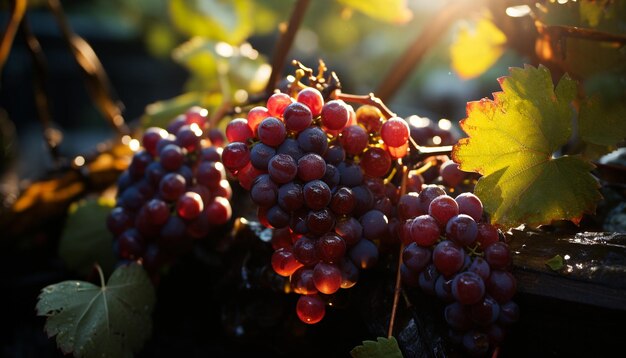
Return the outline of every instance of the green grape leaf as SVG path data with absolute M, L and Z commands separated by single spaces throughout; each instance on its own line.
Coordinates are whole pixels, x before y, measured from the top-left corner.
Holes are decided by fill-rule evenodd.
M 99 264 L 105 273 L 109 274 L 112 270 L 115 260 L 112 247 L 113 243 L 112 236 L 105 226 L 106 218 L 116 202 L 102 198 L 91 198 L 74 203 L 70 206 L 68 215 L 59 244 L 59 255 L 69 269 L 74 270 L 83 275 L 87 275 L 92 270 L 95 263 Z
M 253 30 L 253 4 L 251 0 L 234 0 L 230 1 L 212 0 L 171 0 L 169 4 L 170 15 L 173 25 L 179 30 L 190 37 L 199 36 L 218 41 L 223 41 L 232 44 L 238 44 L 242 42 L 250 36 Z
M 114 271 L 106 285 L 102 281 L 102 288 L 85 281 L 66 281 L 45 287 L 39 296 L 36 308 L 38 315 L 47 317 L 45 329 L 49 337 L 56 336 L 57 345 L 65 353 L 72 353 L 76 357 L 132 357 L 150 336 L 152 326 L 151 315 L 155 302 L 155 292 L 148 276 L 142 266 L 135 263 L 119 267 Z
M 577 91 L 575 82 L 567 76 L 563 77 L 554 89 L 549 70 L 542 66 L 538 68 L 526 65 L 524 69 L 512 68 L 509 76 L 499 79 L 503 92 L 493 93 L 494 100 L 485 99 L 467 104 L 467 118 L 461 121 L 461 127 L 469 137 L 461 139 L 453 149 L 452 157 L 460 165 L 460 170 L 477 172 L 483 175 L 476 184 L 475 192 L 481 199 L 486 211 L 490 214 L 492 223 L 502 227 L 512 227 L 525 223 L 532 226 L 550 223 L 554 220 L 563 219 L 578 222 L 584 213 L 594 213 L 597 202 L 601 199 L 597 182 L 589 172 L 595 167 L 588 161 L 578 156 L 563 156 L 555 159 L 554 154 L 568 141 L 572 132 L 571 124 L 573 115 L 571 103 Z
M 388 339 L 378 336 L 377 341 L 365 340 L 361 346 L 357 346 L 350 351 L 351 356 L 354 358 L 402 358 L 402 354 L 395 338 L 393 336 Z
M 504 51 L 504 45 L 506 42 L 506 37 L 488 18 L 481 18 L 475 25 L 474 29 L 470 29 L 467 24 L 460 26 L 456 39 L 450 48 L 450 54 L 453 68 L 458 75 L 464 79 L 470 79 L 479 76 L 491 67 L 501 56 Z
M 340 4 L 359 11 L 372 18 L 377 20 L 395 23 L 405 23 L 412 19 L 413 15 L 411 11 L 407 6 L 407 0 L 389 0 L 385 1 L 373 0 L 338 0 Z
M 563 257 L 558 254 L 546 261 L 546 265 L 552 270 L 554 271 L 558 271 L 563 268 L 564 264 L 564 262 Z

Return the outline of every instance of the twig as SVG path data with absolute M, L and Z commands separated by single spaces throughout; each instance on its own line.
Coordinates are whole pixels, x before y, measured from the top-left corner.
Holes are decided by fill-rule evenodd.
M 423 29 L 412 44 L 399 58 L 390 68 L 389 72 L 383 79 L 375 92 L 379 98 L 385 101 L 389 100 L 401 86 L 408 77 L 411 71 L 420 63 L 424 56 L 433 45 L 437 43 L 440 38 L 446 34 L 447 30 L 455 21 L 468 15 L 482 10 L 487 0 L 459 0 L 457 1 L 451 1 L 447 4 L 424 25 Z
M 340 99 L 346 102 L 358 103 L 367 105 L 371 105 L 377 107 L 387 119 L 391 118 L 397 115 L 389 109 L 383 102 L 380 98 L 375 96 L 371 93 L 367 95 L 355 95 L 351 94 L 343 93 L 337 90 L 332 96 L 335 99 Z
M 12 10 L 10 19 L 3 34 L 2 39 L 0 45 L 0 72 L 1 72 L 8 58 L 17 31 L 20 23 L 21 23 L 26 11 L 27 4 L 27 0 L 11 0 L 12 6 Z
M 558 38 L 564 38 L 568 37 L 572 38 L 576 38 L 594 41 L 611 42 L 622 45 L 626 44 L 626 36 L 622 35 L 605 32 L 592 29 L 568 26 L 552 25 L 547 26 L 537 20 L 535 23 L 539 32 L 543 34 L 547 34 L 551 37 Z
M 81 37 L 75 34 L 71 28 L 59 0 L 48 0 L 48 4 L 55 17 L 64 39 L 68 45 L 83 73 L 85 77 L 87 86 L 92 99 L 102 113 L 119 135 L 129 134 L 129 130 L 125 123 L 123 116 L 121 115 L 122 107 L 120 103 L 112 99 L 112 89 L 107 75 L 100 61 L 90 45 Z
M 399 250 L 398 260 L 394 293 L 394 296 L 391 314 L 388 330 L 388 338 L 391 338 L 393 335 L 393 328 L 400 295 L 402 289 L 401 282 L 401 273 L 402 257 L 402 253 L 404 249 L 404 244 L 401 242 Z M 400 190 L 400 195 L 404 195 L 406 192 L 406 186 L 408 178 L 408 169 L 405 165 L 402 168 L 402 178 Z
M 291 15 L 287 29 L 282 33 L 273 54 L 272 63 L 272 71 L 265 90 L 267 96 L 271 95 L 279 77 L 281 75 L 288 53 L 292 46 L 297 31 L 301 24 L 309 4 L 311 0 L 298 0 Z
M 27 45 L 28 50 L 32 58 L 35 71 L 34 84 L 34 93 L 38 116 L 42 126 L 44 139 L 54 160 L 59 160 L 58 144 L 59 145 L 62 137 L 51 127 L 52 118 L 47 94 L 45 90 L 45 84 L 47 77 L 47 69 L 46 60 L 38 39 L 33 33 L 25 15 L 20 25 L 21 30 Z

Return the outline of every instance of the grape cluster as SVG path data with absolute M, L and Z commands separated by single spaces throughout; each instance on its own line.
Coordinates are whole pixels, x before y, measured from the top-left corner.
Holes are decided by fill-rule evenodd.
M 118 179 L 118 192 L 116 206 L 107 217 L 107 227 L 114 237 L 114 248 L 120 260 L 135 260 L 141 258 L 146 269 L 153 274 L 190 248 L 194 240 L 204 238 L 212 228 L 227 223 L 232 213 L 230 202 L 232 191 L 221 161 L 221 148 L 212 144 L 221 140 L 219 133 L 209 131 L 205 137 L 202 130 L 206 125 L 207 110 L 197 107 L 193 107 L 169 123 L 166 129 L 155 127 L 148 128 L 143 134 L 140 149 L 135 153 L 129 166 Z
M 511 253 L 507 244 L 501 240 L 498 230 L 488 223 L 482 222 L 483 208 L 480 199 L 472 193 L 463 193 L 453 198 L 437 185 L 425 185 L 418 195 L 410 193 L 400 198 L 399 213 L 405 221 L 399 234 L 405 247 L 402 256 L 401 273 L 403 284 L 409 287 L 418 287 L 423 291 L 439 298 L 447 303 L 444 313 L 445 319 L 450 328 L 450 337 L 457 343 L 461 344 L 471 356 L 481 356 L 502 342 L 507 326 L 519 318 L 519 306 L 511 300 L 516 291 L 516 281 L 511 272 Z
M 385 120 L 379 109 L 366 104 L 355 110 L 342 100 L 325 101 L 320 91 L 309 86 L 296 94 L 295 98 L 278 91 L 267 100 L 266 105 L 252 108 L 245 118 L 238 118 L 229 122 L 225 131 L 229 144 L 223 149 L 223 164 L 245 189 L 249 190 L 251 199 L 258 207 L 258 220 L 266 226 L 274 229 L 272 267 L 277 274 L 290 278 L 292 290 L 301 295 L 295 311 L 303 322 L 311 324 L 319 322 L 325 314 L 325 297 L 356 283 L 360 269 L 369 268 L 377 262 L 379 253 L 374 241 L 388 234 L 386 209 L 391 205 L 384 200 L 386 195 L 382 177 L 390 172 L 393 159 L 406 155 L 410 131 L 406 121 L 396 117 Z

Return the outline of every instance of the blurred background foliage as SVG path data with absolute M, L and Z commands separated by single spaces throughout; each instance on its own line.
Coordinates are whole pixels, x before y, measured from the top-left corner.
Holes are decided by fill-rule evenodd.
M 414 114 L 432 119 L 447 118 L 456 123 L 465 116 L 465 102 L 489 96 L 500 88 L 495 78 L 508 74 L 508 67 L 542 63 L 550 66 L 557 79 L 564 71 L 585 82 L 586 90 L 604 92 L 617 101 L 624 98 L 626 63 L 623 42 L 617 43 L 562 36 L 560 26 L 576 26 L 624 36 L 626 25 L 626 3 L 619 1 L 524 1 L 461 1 L 437 2 L 420 0 L 361 1 L 354 0 L 317 0 L 310 3 L 287 60 L 296 59 L 314 69 L 321 58 L 340 77 L 344 92 L 359 94 L 374 92 L 385 81 L 407 49 L 431 23 L 431 19 L 451 6 L 464 6 L 472 11 L 453 17 L 416 67 L 403 80 L 403 85 L 385 102 L 394 111 L 404 117 Z M 109 75 L 115 94 L 124 106 L 123 114 L 127 121 L 140 121 L 145 125 L 162 124 L 192 105 L 201 105 L 213 111 L 226 104 L 244 104 L 250 96 L 263 90 L 271 72 L 270 61 L 281 31 L 285 29 L 296 0 L 93 0 L 63 3 L 74 31 L 91 44 Z M 77 66 L 66 46 L 45 1 L 30 1 L 27 19 L 41 43 L 48 62 L 48 88 L 54 121 L 66 138 L 60 149 L 68 158 L 83 152 L 114 134 L 88 99 Z M 19 177 L 35 177 L 49 167 L 32 97 L 32 64 L 19 33 L 2 75 L 0 104 L 17 128 L 18 144 L 11 145 L 22 160 L 17 171 Z M 294 68 L 286 65 L 282 75 L 292 74 Z M 529 28 L 519 27 L 521 18 Z

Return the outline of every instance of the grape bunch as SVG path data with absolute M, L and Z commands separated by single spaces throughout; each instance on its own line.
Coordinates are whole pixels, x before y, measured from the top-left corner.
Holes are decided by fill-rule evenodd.
M 512 258 L 508 245 L 500 239 L 499 231 L 488 223 L 482 222 L 483 208 L 480 199 L 472 193 L 462 193 L 452 198 L 438 185 L 425 185 L 418 195 L 410 193 L 401 197 L 398 208 L 399 214 L 404 220 L 400 236 L 405 247 L 402 256 L 401 273 L 403 285 L 410 287 L 418 287 L 426 293 L 436 296 L 447 304 L 444 311 L 445 320 L 450 328 L 450 336 L 453 341 L 463 346 L 467 353 L 473 356 L 481 356 L 502 342 L 507 327 L 519 318 L 519 307 L 512 299 L 516 291 L 516 281 L 510 271 Z
M 245 189 L 249 190 L 251 199 L 258 207 L 258 220 L 266 226 L 274 229 L 272 243 L 274 251 L 271 261 L 274 271 L 281 276 L 289 277 L 292 290 L 300 295 L 296 309 L 297 315 L 303 322 L 311 324 L 319 322 L 325 314 L 326 298 L 342 288 L 350 288 L 356 283 L 360 269 L 369 268 L 377 262 L 379 253 L 375 241 L 388 234 L 388 202 L 382 178 L 391 171 L 393 159 L 406 155 L 410 133 L 407 122 L 397 116 L 385 120 L 379 109 L 370 105 L 363 105 L 355 111 L 352 106 L 341 100 L 325 101 L 319 90 L 307 86 L 292 97 L 285 93 L 277 92 L 267 99 L 266 106 L 253 107 L 244 118 L 237 118 L 229 122 L 225 132 L 229 143 L 224 149 L 222 157 L 224 165 Z
M 212 228 L 226 223 L 230 220 L 232 212 L 230 202 L 232 191 L 221 161 L 221 148 L 212 144 L 220 141 L 220 135 L 214 131 L 204 135 L 202 129 L 207 125 L 206 110 L 199 107 L 192 107 L 169 123 L 166 129 L 155 127 L 148 128 L 143 134 L 140 148 L 133 156 L 129 166 L 118 179 L 118 191 L 116 207 L 111 211 L 107 219 L 107 227 L 114 237 L 114 249 L 120 260 L 143 260 L 144 267 L 154 276 L 159 270 L 190 249 L 194 240 L 206 237 Z

